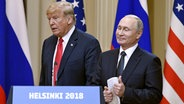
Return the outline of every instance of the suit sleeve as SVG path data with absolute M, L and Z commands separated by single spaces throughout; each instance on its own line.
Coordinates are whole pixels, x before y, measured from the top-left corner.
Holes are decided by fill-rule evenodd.
M 92 85 L 92 81 L 93 75 L 96 69 L 97 69 L 97 65 L 98 61 L 101 51 L 100 45 L 97 39 L 93 39 L 91 40 L 87 43 L 88 45 L 86 46 L 88 46 L 85 56 L 85 67 L 86 73 L 85 71 L 86 77 L 87 78 L 86 81 L 87 81 L 86 84 L 87 85 Z
M 42 60 L 41 65 L 42 63 L 41 68 L 40 79 L 39 84 L 40 86 L 45 85 L 44 81 L 45 83 L 45 79 L 43 67 L 43 57 L 45 46 L 45 40 L 43 43 L 42 49 L 42 53 L 41 62 Z

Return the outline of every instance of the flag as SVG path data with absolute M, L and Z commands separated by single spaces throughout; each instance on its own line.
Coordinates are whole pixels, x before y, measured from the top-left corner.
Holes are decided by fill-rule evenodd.
M 0 0 L 0 5 L 1 3 L 0 10 L 0 99 L 2 100 L 1 104 L 5 104 L 3 99 L 7 99 L 9 92 L 11 86 L 16 85 L 32 85 L 34 84 L 33 80 L 33 76 L 31 66 L 30 55 L 29 51 L 27 33 L 25 19 L 24 9 L 22 0 Z
M 144 27 L 143 33 L 139 41 L 139 46 L 144 49 L 150 52 L 152 51 L 151 48 L 150 32 L 148 14 L 147 4 L 147 0 L 119 0 L 118 3 L 117 9 L 115 22 L 113 34 L 112 41 L 111 49 L 118 48 L 119 48 L 119 45 L 116 40 L 116 31 L 118 24 L 122 17 L 124 17 L 124 16 L 129 14 L 133 14 L 137 16 L 143 21 Z
M 173 9 L 172 13 L 171 24 L 169 32 L 168 39 L 166 54 L 164 66 L 163 77 L 163 98 L 161 102 L 161 104 L 184 104 L 184 0 L 174 0 Z
M 74 11 L 76 18 L 76 27 L 84 31 L 85 33 L 86 31 L 86 24 L 84 11 L 83 0 L 56 0 L 59 1 L 66 1 L 72 3 L 74 7 Z

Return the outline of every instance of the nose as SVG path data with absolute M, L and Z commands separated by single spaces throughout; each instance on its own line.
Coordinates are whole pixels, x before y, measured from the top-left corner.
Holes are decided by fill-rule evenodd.
M 54 24 L 54 19 L 52 17 L 49 21 L 50 26 L 51 25 Z
M 123 33 L 123 29 L 120 29 L 118 32 L 118 34 L 122 35 Z

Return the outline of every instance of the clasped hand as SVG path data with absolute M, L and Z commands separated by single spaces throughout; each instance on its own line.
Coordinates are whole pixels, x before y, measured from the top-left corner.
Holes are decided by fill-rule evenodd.
M 123 82 L 122 81 L 121 76 L 118 77 L 118 82 L 116 85 L 115 83 L 112 90 L 111 90 L 106 86 L 105 85 L 103 93 L 105 101 L 106 102 L 111 102 L 113 99 L 113 93 L 118 96 L 121 97 L 123 97 L 124 96 L 125 86 Z

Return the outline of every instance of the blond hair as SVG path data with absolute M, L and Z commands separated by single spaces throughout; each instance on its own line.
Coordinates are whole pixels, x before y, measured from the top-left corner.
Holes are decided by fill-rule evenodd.
M 61 2 L 55 2 L 49 5 L 49 6 L 46 13 L 49 14 L 49 13 L 53 13 L 58 10 L 62 11 L 65 17 L 66 16 L 71 16 L 72 17 L 74 22 L 76 23 L 76 18 L 74 13 L 74 9 L 72 4 L 68 2 L 64 1 L 59 1 Z

